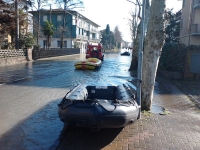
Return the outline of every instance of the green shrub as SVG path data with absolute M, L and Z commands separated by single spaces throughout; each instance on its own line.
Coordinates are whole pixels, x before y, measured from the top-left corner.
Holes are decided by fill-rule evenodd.
M 183 44 L 177 43 L 165 43 L 162 49 L 162 51 L 158 66 L 159 69 L 170 71 L 178 71 L 182 72 L 184 71 L 186 55 L 187 50 L 200 50 L 200 46 L 194 45 L 187 46 Z
M 186 52 L 188 48 L 188 47 L 183 44 L 175 43 L 165 43 L 165 45 L 163 47 L 161 55 L 159 62 L 159 66 L 158 64 L 159 69 L 170 71 L 178 71 L 183 72 L 184 70 L 185 60 L 186 56 Z
M 19 40 L 19 44 L 20 48 L 29 48 L 33 46 L 34 44 L 35 46 L 36 41 L 35 43 L 35 39 L 32 33 L 28 33 L 25 35 L 21 35 Z

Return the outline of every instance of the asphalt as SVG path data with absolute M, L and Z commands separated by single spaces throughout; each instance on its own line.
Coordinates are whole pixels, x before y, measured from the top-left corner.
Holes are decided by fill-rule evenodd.
M 132 124 L 127 126 L 123 128 L 115 129 L 102 129 L 99 131 L 91 131 L 90 129 L 67 127 L 63 130 L 60 142 L 55 143 L 52 149 L 63 150 L 200 150 L 200 81 L 191 81 L 171 80 L 166 78 L 162 75 L 157 75 L 155 89 L 152 108 L 151 112 L 143 111 L 141 114 L 141 118 Z

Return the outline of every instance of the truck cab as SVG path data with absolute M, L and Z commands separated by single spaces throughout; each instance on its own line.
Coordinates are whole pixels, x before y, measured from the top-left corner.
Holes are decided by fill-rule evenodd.
M 101 60 L 102 62 L 104 59 L 104 52 L 103 48 L 101 44 L 96 45 L 92 45 L 88 44 L 87 47 L 86 55 L 86 59 L 89 58 L 97 58 Z

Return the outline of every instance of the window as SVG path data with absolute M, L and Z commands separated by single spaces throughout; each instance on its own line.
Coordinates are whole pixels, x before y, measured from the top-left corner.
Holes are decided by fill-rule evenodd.
M 58 15 L 57 17 L 57 21 L 62 21 L 62 15 Z
M 43 19 L 44 22 L 47 21 L 47 15 L 45 15 L 44 14 Z
M 76 31 L 77 36 L 79 33 L 79 28 L 77 26 Z
M 95 39 L 95 33 L 92 33 L 92 38 Z
M 81 33 L 81 29 L 79 27 L 79 36 Z
M 67 47 L 67 41 L 64 41 L 64 43 L 63 47 Z
M 61 41 L 57 41 L 57 47 L 61 47 Z M 67 47 L 67 41 L 64 41 L 64 43 L 63 47 Z
M 75 16 L 74 15 L 72 19 L 73 21 L 72 25 L 76 25 L 77 23 L 77 17 Z
M 61 41 L 57 41 L 57 47 L 61 47 Z
M 84 29 L 82 29 L 82 35 L 84 35 Z

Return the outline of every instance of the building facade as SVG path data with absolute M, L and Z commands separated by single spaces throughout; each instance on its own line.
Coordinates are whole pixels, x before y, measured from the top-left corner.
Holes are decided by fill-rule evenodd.
M 86 46 L 88 42 L 92 44 L 98 44 L 100 41 L 99 33 L 98 29 L 99 25 L 84 16 L 79 13 L 75 11 L 66 10 L 60 9 L 55 9 L 51 10 L 41 10 L 40 13 L 40 29 L 42 29 L 42 27 L 45 23 L 47 20 L 52 22 L 55 28 L 54 33 L 51 40 L 51 44 L 50 48 L 60 48 L 62 39 L 63 37 L 63 48 L 79 48 L 83 51 L 85 51 Z M 30 11 L 30 12 L 33 16 L 33 33 L 35 36 L 37 31 L 38 25 L 38 11 Z M 40 30 L 40 34 L 38 41 L 38 45 L 39 43 L 40 47 L 45 48 L 46 44 L 46 38 Z
M 200 0 L 183 0 L 182 12 L 181 21 L 180 39 L 180 42 L 186 45 L 200 45 Z

